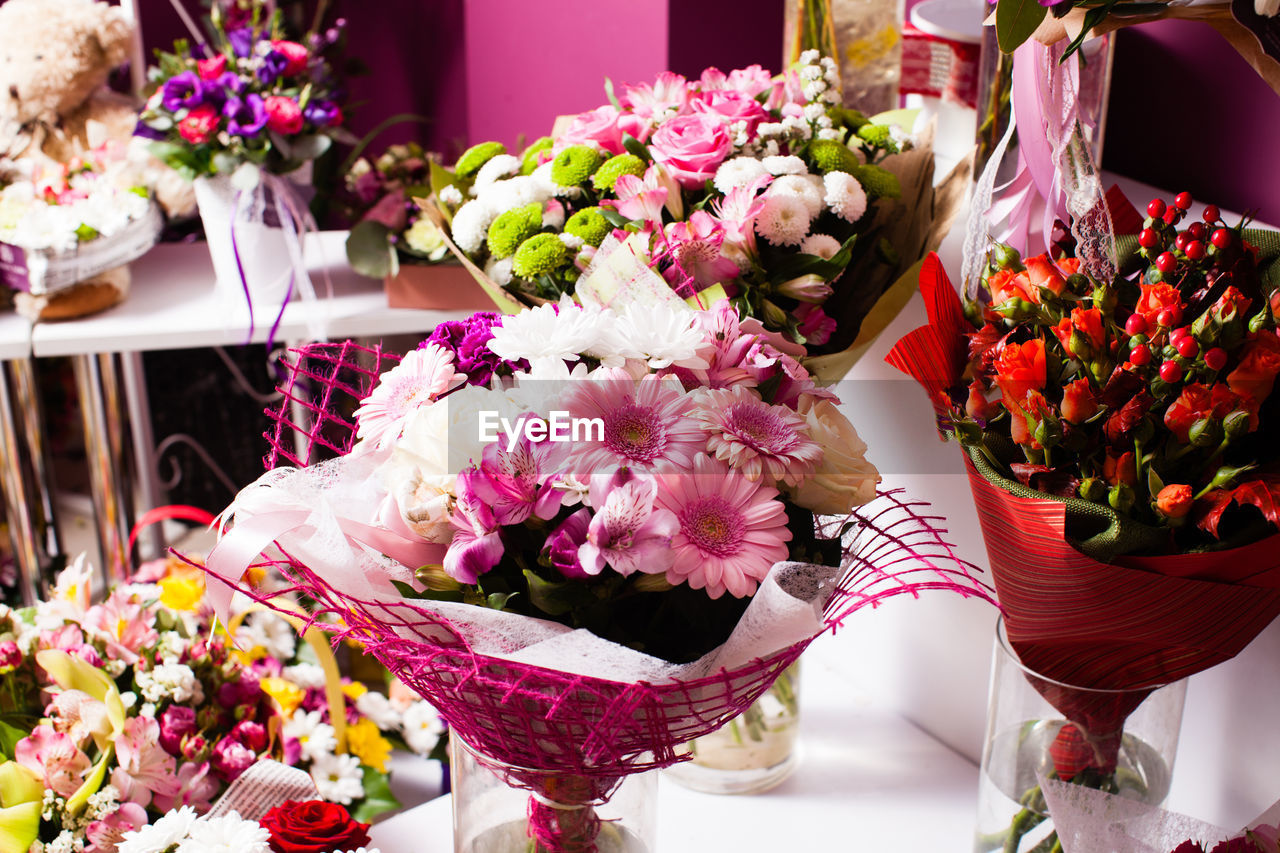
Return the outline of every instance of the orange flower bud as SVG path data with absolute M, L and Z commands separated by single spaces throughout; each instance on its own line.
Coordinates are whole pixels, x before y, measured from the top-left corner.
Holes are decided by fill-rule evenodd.
M 1027 275 L 1032 286 L 1037 289 L 1043 287 L 1050 290 L 1056 295 L 1060 295 L 1065 290 L 1066 284 L 1065 279 L 1045 253 L 1025 260 Z
M 966 412 L 972 419 L 986 421 L 992 416 L 993 404 L 987 400 L 982 383 L 976 379 L 969 385 L 969 394 L 966 404 Z
M 1114 486 L 1123 483 L 1132 487 L 1137 483 L 1136 460 L 1133 452 L 1128 451 L 1117 457 L 1108 452 L 1104 462 L 1103 471 L 1104 477 L 1110 485 Z
M 1097 413 L 1099 407 L 1088 380 L 1081 378 L 1065 386 L 1061 408 L 1061 412 L 1064 419 L 1073 424 L 1080 424 L 1086 421 Z
M 1193 494 L 1190 485 L 1180 484 L 1170 484 L 1161 489 L 1156 498 L 1156 509 L 1162 515 L 1168 518 L 1182 518 L 1189 512 L 1194 501 Z

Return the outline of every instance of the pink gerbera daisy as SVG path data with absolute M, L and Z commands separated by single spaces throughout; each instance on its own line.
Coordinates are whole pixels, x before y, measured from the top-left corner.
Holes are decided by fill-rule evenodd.
M 710 429 L 707 451 L 739 471 L 752 481 L 765 478 L 767 482 L 783 482 L 796 487 L 812 473 L 823 456 L 821 446 L 810 438 L 804 419 L 788 408 L 768 404 L 746 386 L 737 385 L 726 389 L 700 391 L 695 395 L 699 403 L 697 415 Z
M 787 543 L 791 536 L 784 507 L 777 490 L 757 480 L 753 481 L 709 456 L 699 455 L 691 473 L 660 473 L 656 506 L 674 513 L 680 526 L 671 543 L 673 562 L 666 576 L 674 584 L 686 581 L 694 589 L 705 588 L 709 596 L 716 599 L 727 591 L 736 597 L 751 595 L 775 563 L 788 557 Z
M 625 376 L 575 383 L 561 402 L 571 418 L 599 419 L 603 427 L 601 440 L 596 440 L 597 434 L 589 431 L 590 439 L 573 447 L 567 464 L 563 468 L 582 477 L 601 469 L 623 466 L 643 471 L 684 470 L 692 466 L 694 457 L 701 454 L 705 445 L 705 433 L 699 422 L 692 417 L 694 405 L 677 381 L 648 376 L 637 381 Z
M 452 352 L 436 344 L 428 344 L 405 355 L 399 364 L 380 376 L 378 384 L 355 412 L 358 428 L 357 437 L 379 446 L 398 437 L 408 415 L 422 405 L 433 402 L 443 394 L 465 381 L 467 376 L 456 371 Z

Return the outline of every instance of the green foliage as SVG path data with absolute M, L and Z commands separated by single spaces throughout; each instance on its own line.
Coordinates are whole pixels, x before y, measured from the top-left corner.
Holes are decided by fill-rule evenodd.
M 1035 0 L 999 0 L 996 9 L 996 30 L 999 47 L 1004 53 L 1011 53 L 1029 38 L 1044 19 L 1048 10 Z
M 382 223 L 370 220 L 365 220 L 356 224 L 351 230 L 346 243 L 346 254 L 352 269 L 359 274 L 372 278 L 381 279 L 389 275 L 394 276 L 398 271 L 398 257 L 391 241 L 391 230 Z
M 364 823 L 370 823 L 378 816 L 400 807 L 400 803 L 393 794 L 389 785 L 388 775 L 368 766 L 364 766 L 363 785 L 366 797 L 351 813 L 355 820 Z

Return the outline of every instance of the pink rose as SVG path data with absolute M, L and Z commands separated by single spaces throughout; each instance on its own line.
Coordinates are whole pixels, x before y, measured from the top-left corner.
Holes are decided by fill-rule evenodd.
M 197 61 L 198 74 L 201 80 L 209 81 L 217 79 L 226 70 L 227 58 L 225 54 L 220 54 L 210 59 L 200 60 Z
M 257 754 L 237 740 L 227 737 L 217 743 L 213 749 L 212 760 L 213 769 L 216 774 L 229 782 L 233 781 L 257 761 Z
M 286 96 L 273 95 L 264 98 L 264 104 L 268 117 L 268 126 L 272 131 L 285 135 L 291 135 L 299 133 L 303 126 L 303 114 L 297 102 Z
M 183 738 L 196 732 L 196 713 L 191 707 L 173 704 L 166 708 L 159 718 L 160 730 L 159 743 L 171 755 L 181 755 Z
M 757 125 L 768 118 L 768 114 L 754 98 L 738 91 L 730 90 L 719 90 L 706 93 L 692 103 L 694 112 L 716 117 L 728 124 L 739 121 L 746 122 L 748 134 L 754 134 Z
M 655 131 L 649 142 L 654 158 L 664 166 L 683 188 L 697 188 L 713 177 L 717 169 L 732 149 L 732 143 L 722 120 L 705 114 L 693 114 L 672 119 Z
M 642 142 L 647 139 L 650 129 L 648 123 L 638 116 L 631 113 L 620 113 L 616 107 L 606 105 L 593 110 L 577 115 L 559 141 L 557 148 L 575 144 L 596 144 L 613 155 L 625 151 L 622 142 L 624 134 L 629 134 Z
M 178 124 L 179 133 L 183 139 L 194 145 L 207 143 L 217 131 L 220 120 L 218 111 L 213 106 L 205 104 L 193 109 Z
M 0 674 L 11 672 L 15 669 L 22 663 L 23 657 L 20 649 L 14 641 L 9 640 L 0 643 Z
M 265 750 L 269 742 L 267 731 L 261 723 L 249 720 L 242 720 L 231 730 L 230 737 L 239 741 L 253 751 L 258 752 Z
M 309 54 L 306 47 L 296 42 L 285 40 L 273 40 L 271 44 L 272 49 L 282 54 L 287 59 L 287 64 L 283 72 L 284 76 L 294 76 L 306 70 L 309 59 Z

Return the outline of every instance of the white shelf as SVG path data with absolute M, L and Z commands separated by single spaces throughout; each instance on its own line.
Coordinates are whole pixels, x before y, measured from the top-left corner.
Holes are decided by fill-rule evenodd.
M 249 316 L 242 294 L 218 291 L 211 260 L 205 243 L 161 244 L 132 265 L 132 291 L 121 305 L 82 320 L 36 324 L 30 341 L 36 357 L 92 353 L 159 350 L 247 344 Z M 309 340 L 311 326 L 318 321 L 330 339 L 427 332 L 439 322 L 464 317 L 468 312 L 389 309 L 380 282 L 356 275 L 347 265 L 344 250 L 345 232 L 321 232 L 307 241 L 305 256 L 318 299 L 310 304 L 296 297 L 288 304 L 276 335 L 277 342 Z M 255 305 L 253 343 L 265 342 L 278 308 Z
M 31 343 L 32 331 L 31 324 L 25 318 L 13 311 L 0 313 L 0 360 L 9 360 L 30 357 L 32 348 Z

